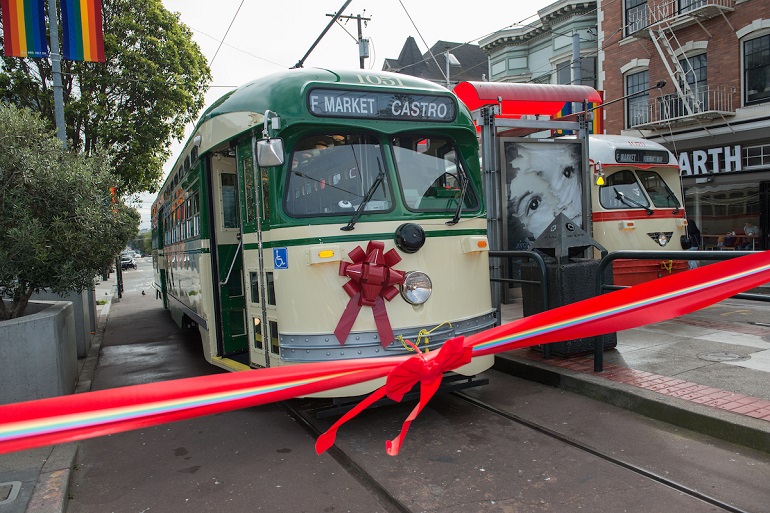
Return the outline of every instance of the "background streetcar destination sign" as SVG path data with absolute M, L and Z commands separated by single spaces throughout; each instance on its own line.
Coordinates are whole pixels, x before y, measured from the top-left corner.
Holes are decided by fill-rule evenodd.
M 456 115 L 455 101 L 451 97 L 406 93 L 366 92 L 349 90 L 327 89 L 314 89 L 308 95 L 308 108 L 312 114 L 321 117 L 338 117 L 389 120 L 450 122 L 455 120 Z
M 667 164 L 669 161 L 669 155 L 667 151 L 632 149 L 615 150 L 615 156 L 617 163 L 633 163 L 656 164 Z

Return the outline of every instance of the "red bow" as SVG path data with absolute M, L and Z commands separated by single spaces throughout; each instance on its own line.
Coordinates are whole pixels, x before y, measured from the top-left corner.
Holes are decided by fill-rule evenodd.
M 386 441 L 386 453 L 392 456 L 397 455 L 410 426 L 438 389 L 444 372 L 452 370 L 470 362 L 473 348 L 463 346 L 464 337 L 460 336 L 449 340 L 438 350 L 427 354 L 419 353 L 398 364 L 388 375 L 385 385 L 374 392 L 342 417 L 317 439 L 315 447 L 318 454 L 325 452 L 333 445 L 338 429 L 346 422 L 378 400 L 386 396 L 399 403 L 403 397 L 417 382 L 421 384 L 419 402 L 404 422 L 399 434 L 395 439 Z
M 385 305 L 384 299 L 389 301 L 398 294 L 398 290 L 394 285 L 404 283 L 405 273 L 391 268 L 402 259 L 394 248 L 384 254 L 384 242 L 369 241 L 366 253 L 359 246 L 348 254 L 353 263 L 340 262 L 339 274 L 351 279 L 342 287 L 351 298 L 334 332 L 339 342 L 343 346 L 363 305 L 372 307 L 373 315 L 382 346 L 385 347 L 393 341 L 394 337 Z

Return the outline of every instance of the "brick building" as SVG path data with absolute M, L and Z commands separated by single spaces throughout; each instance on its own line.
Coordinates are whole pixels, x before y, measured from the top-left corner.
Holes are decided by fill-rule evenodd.
M 768 248 L 768 230 L 770 226 L 770 2 L 761 0 L 599 0 L 599 88 L 604 90 L 606 100 L 634 95 L 604 108 L 604 125 L 606 132 L 638 136 L 660 142 L 679 157 L 688 215 L 708 237 L 703 241 L 706 246 L 716 245 L 719 236 L 734 231 L 740 236 L 745 223 L 761 227 L 761 237 L 749 240 L 754 248 Z M 654 87 L 662 81 L 667 82 L 661 89 Z

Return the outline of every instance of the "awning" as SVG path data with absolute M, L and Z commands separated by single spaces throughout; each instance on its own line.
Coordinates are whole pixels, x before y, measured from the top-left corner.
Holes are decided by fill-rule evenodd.
M 477 82 L 461 82 L 452 90 L 455 94 L 469 109 L 474 110 L 486 105 L 502 103 L 502 117 L 516 117 L 524 115 L 545 115 L 552 116 L 561 110 L 566 102 L 580 102 L 601 103 L 602 99 L 599 93 L 592 87 L 580 85 L 563 85 L 495 82 Z

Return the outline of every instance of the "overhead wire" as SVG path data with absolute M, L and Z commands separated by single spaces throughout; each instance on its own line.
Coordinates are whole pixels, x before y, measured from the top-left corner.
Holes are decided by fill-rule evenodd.
M 242 7 L 245 0 L 241 0 L 241 2 L 232 19 L 213 57 L 209 62 L 209 66 L 211 67 L 218 54 L 220 49 L 230 30 Z
M 523 29 L 530 28 L 537 28 L 540 19 L 538 14 L 532 14 L 519 21 L 498 29 L 476 38 L 471 39 L 454 47 L 448 49 L 449 52 L 467 44 L 484 39 L 511 28 L 518 27 Z M 427 44 L 422 36 L 416 26 L 415 27 L 424 44 L 428 49 L 430 56 L 425 58 L 420 61 L 396 68 L 392 71 L 400 72 L 414 66 L 429 61 L 432 57 L 435 62 L 436 60 Z M 575 16 L 575 20 L 587 16 L 588 16 L 598 11 L 598 7 Z M 549 33 L 564 36 L 571 36 L 571 34 L 560 33 L 553 29 L 549 28 L 544 30 L 542 34 Z M 545 76 L 552 76 L 557 70 L 553 70 L 549 73 L 545 73 L 529 80 L 530 82 L 536 78 L 541 78 Z M 402 2 L 399 0 L 413 25 L 415 25 L 411 17 Z M 445 80 L 446 76 L 438 62 L 436 62 L 438 68 Z M 605 6 L 613 4 L 620 0 L 610 0 L 604 4 Z M 537 16 L 537 20 L 525 24 L 526 21 Z M 598 54 L 599 50 L 585 55 Z M 533 72 L 543 68 L 539 68 L 534 70 L 530 70 L 530 76 Z M 473 69 L 481 65 L 480 64 L 468 69 Z M 617 31 L 609 36 L 613 37 Z M 583 39 L 583 42 L 590 41 Z

